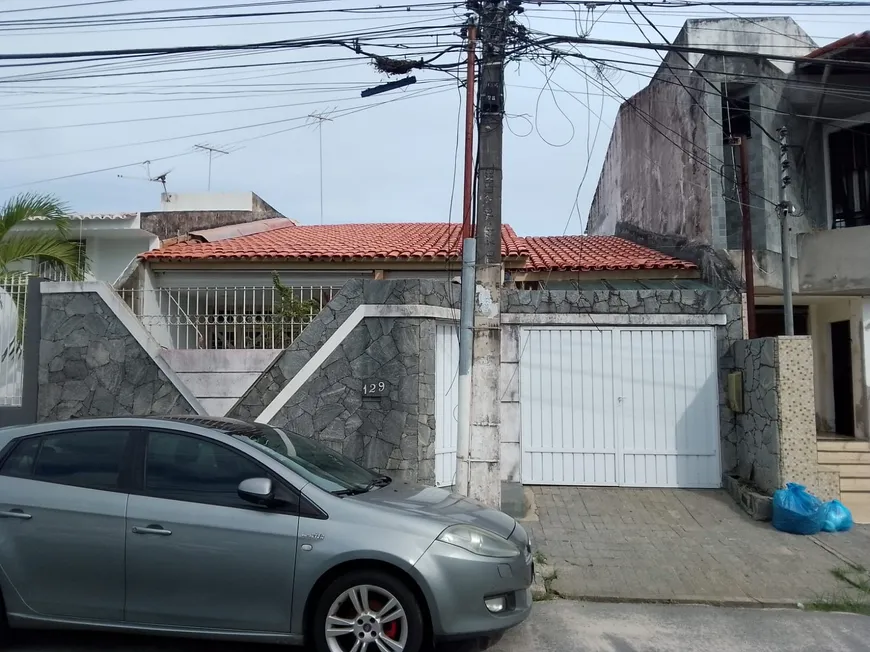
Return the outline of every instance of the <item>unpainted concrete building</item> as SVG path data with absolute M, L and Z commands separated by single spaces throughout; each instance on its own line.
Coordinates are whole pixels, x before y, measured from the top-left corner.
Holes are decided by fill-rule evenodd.
M 779 214 L 781 172 L 779 128 L 787 127 L 791 182 L 786 198 L 795 208 L 788 218 L 796 335 L 812 336 L 817 432 L 867 440 L 870 435 L 870 120 L 863 89 L 868 88 L 868 50 L 870 32 L 853 35 L 821 48 L 790 18 L 687 20 L 675 44 L 746 53 L 747 57 L 669 52 L 650 84 L 621 106 L 588 219 L 587 234 L 616 234 L 702 264 L 709 280 L 733 286 L 743 286 L 742 200 L 750 206 L 758 338 L 783 335 L 781 225 Z M 733 137 L 745 139 L 749 196 L 739 197 L 740 148 L 734 145 Z M 800 62 L 776 58 L 804 58 Z

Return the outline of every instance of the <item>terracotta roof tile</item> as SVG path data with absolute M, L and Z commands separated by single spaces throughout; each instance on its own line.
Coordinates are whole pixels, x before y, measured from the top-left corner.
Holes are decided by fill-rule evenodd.
M 696 265 L 690 262 L 674 258 L 624 239 L 613 236 L 555 236 L 553 237 L 532 237 L 524 238 L 530 252 L 530 255 L 524 267 L 524 271 L 604 271 L 646 269 L 696 269 Z
M 312 226 L 291 226 L 209 242 L 191 240 L 170 244 L 142 255 L 143 260 L 156 262 L 233 261 L 433 261 L 460 258 L 460 225 L 444 223 L 383 223 Z M 646 269 L 696 269 L 695 265 L 613 236 L 518 237 L 510 226 L 503 225 L 503 255 L 508 259 L 524 262 L 524 271 L 592 271 Z
M 140 258 L 150 261 L 272 260 L 319 261 L 388 260 L 441 260 L 458 257 L 460 253 L 460 225 L 443 223 L 383 223 L 312 226 L 294 226 L 212 242 L 183 242 L 145 253 Z M 528 256 L 528 251 L 524 240 L 518 237 L 511 227 L 504 225 L 503 230 L 503 256 L 516 259 Z

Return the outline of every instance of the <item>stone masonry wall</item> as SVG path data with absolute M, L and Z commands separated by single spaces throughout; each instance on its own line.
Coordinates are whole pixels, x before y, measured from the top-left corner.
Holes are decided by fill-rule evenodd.
M 740 341 L 735 346 L 736 368 L 743 371 L 744 395 L 744 412 L 738 416 L 738 475 L 743 479 L 751 481 L 762 491 L 769 494 L 791 482 L 800 483 L 824 499 L 837 498 L 839 493 L 837 474 L 821 470 L 817 462 L 817 448 L 815 424 L 812 344 L 810 337 L 780 337 Z
M 734 345 L 742 336 L 742 317 L 740 297 L 737 293 L 710 289 L 694 290 L 567 291 L 534 291 L 505 289 L 502 294 L 502 311 L 509 313 L 554 314 L 667 314 L 682 315 L 725 314 L 727 325 L 717 327 L 717 350 L 719 362 L 721 465 L 726 472 L 737 465 L 737 436 L 735 416 L 728 406 L 725 397 L 727 375 L 735 366 Z M 518 327 L 504 327 L 502 339 L 502 362 L 500 394 L 502 398 L 502 457 L 504 462 L 503 479 L 518 481 L 519 460 L 518 451 L 520 436 L 518 370 L 520 356 L 518 332 L 512 333 L 511 328 L 518 331 Z M 517 449 L 517 455 L 505 454 L 511 446 Z M 518 475 L 505 478 L 504 472 L 512 470 Z M 509 461 L 516 457 L 515 465 Z
M 367 317 L 353 329 L 340 345 L 269 422 L 323 442 L 367 467 L 390 472 L 411 482 L 434 484 L 435 426 L 435 319 Z M 451 299 L 458 299 L 458 292 L 450 292 L 447 283 L 427 280 L 372 281 L 354 280 L 348 282 L 326 308 L 260 378 L 227 415 L 245 419 L 255 419 L 360 304 L 389 306 L 420 305 L 451 307 Z M 386 382 L 389 388 L 384 396 L 369 399 L 362 396 L 362 387 L 365 380 Z
M 196 413 L 192 407 L 165 375 L 146 351 L 96 292 L 43 294 L 39 359 L 38 421 L 65 420 L 72 417 L 137 416 Z
M 753 483 L 764 492 L 771 493 L 780 486 L 779 400 L 777 378 L 777 338 L 762 338 L 751 340 L 739 340 L 735 346 L 736 369 L 743 372 L 743 389 L 744 412 L 736 416 L 740 432 L 737 449 L 737 472 L 740 477 Z

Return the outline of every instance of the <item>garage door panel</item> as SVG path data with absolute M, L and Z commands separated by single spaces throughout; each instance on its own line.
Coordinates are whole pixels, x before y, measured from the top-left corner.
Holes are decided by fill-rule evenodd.
M 713 328 L 628 328 L 622 329 L 556 328 L 526 331 L 521 364 L 520 391 L 524 450 L 523 481 L 530 484 L 588 484 L 673 487 L 719 487 L 721 480 L 718 445 L 718 383 L 716 363 L 716 345 Z
M 528 484 L 545 485 L 584 485 L 613 486 L 617 485 L 616 453 L 579 453 L 573 452 L 539 452 L 523 453 L 523 482 Z
M 610 331 L 567 329 L 527 330 L 521 339 L 520 383 L 523 442 L 523 481 L 530 484 L 616 484 L 616 439 L 612 409 L 607 405 L 613 401 L 613 375 L 606 366 L 611 363 L 612 335 Z

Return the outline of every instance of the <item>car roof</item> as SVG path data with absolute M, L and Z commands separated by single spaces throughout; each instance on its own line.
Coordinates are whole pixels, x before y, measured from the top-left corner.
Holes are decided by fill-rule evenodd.
M 155 423 L 174 424 L 187 424 L 213 430 L 230 435 L 250 436 L 261 435 L 268 426 L 225 417 L 168 415 L 168 416 L 118 417 L 76 418 L 66 421 L 55 421 L 26 425 L 0 428 L 0 437 L 5 440 L 21 436 L 45 433 L 72 428 L 79 429 L 91 427 L 117 426 L 122 427 L 146 427 Z

